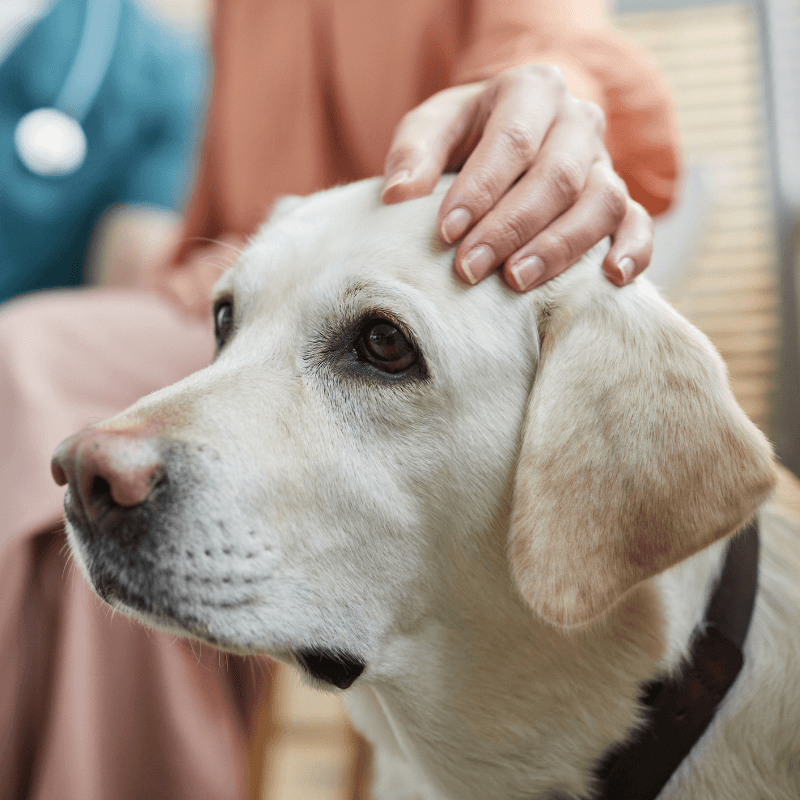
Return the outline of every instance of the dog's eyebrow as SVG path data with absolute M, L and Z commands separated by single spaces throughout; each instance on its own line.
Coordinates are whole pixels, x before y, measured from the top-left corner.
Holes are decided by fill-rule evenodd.
M 233 290 L 236 283 L 236 276 L 233 274 L 234 270 L 232 269 L 224 273 L 223 274 L 214 286 L 212 302 L 223 296 L 234 294 Z
M 341 306 L 338 312 L 340 319 L 340 325 L 346 321 L 352 323 L 370 314 L 384 315 L 396 321 L 413 335 L 421 334 L 425 339 L 429 332 L 429 327 L 424 320 L 424 313 L 420 313 L 421 302 L 406 286 L 390 284 L 362 278 L 350 281 L 340 289 Z
M 371 316 L 383 316 L 396 321 L 416 339 L 415 333 L 419 315 L 414 312 L 414 306 L 404 287 L 389 285 L 366 278 L 355 278 L 339 284 L 334 292 L 325 296 L 322 304 L 317 309 L 314 320 L 315 333 L 312 339 L 316 347 L 325 343 L 328 349 L 338 347 L 342 340 L 352 336 L 355 327 Z M 329 303 L 331 297 L 335 298 L 333 304 Z
M 229 270 L 221 276 L 214 289 L 212 302 L 223 296 L 230 296 L 235 298 L 236 304 L 240 309 L 247 304 L 247 299 L 256 297 L 258 290 L 256 281 L 251 271 L 247 270 L 246 265 L 240 265 Z
M 374 284 L 369 284 L 363 281 L 359 280 L 350 283 L 346 286 L 342 294 L 343 301 L 349 301 L 356 300 L 360 295 L 370 290 L 376 288 Z

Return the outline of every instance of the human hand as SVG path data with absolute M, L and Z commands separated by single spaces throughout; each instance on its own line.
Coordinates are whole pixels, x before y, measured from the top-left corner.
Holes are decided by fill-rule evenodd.
M 442 201 L 436 225 L 443 240 L 451 244 L 463 237 L 455 256 L 456 271 L 468 282 L 477 283 L 505 261 L 504 276 L 511 287 L 524 292 L 561 273 L 600 240 L 611 235 L 613 244 L 603 263 L 604 273 L 616 285 L 624 285 L 644 270 L 650 260 L 652 248 L 652 221 L 643 207 L 631 199 L 624 182 L 613 170 L 604 142 L 605 115 L 597 105 L 573 98 L 559 69 L 544 64 L 513 68 L 491 79 L 440 91 L 406 115 L 398 127 L 386 160 L 383 202 L 392 203 L 430 194 L 444 171 L 462 168 Z

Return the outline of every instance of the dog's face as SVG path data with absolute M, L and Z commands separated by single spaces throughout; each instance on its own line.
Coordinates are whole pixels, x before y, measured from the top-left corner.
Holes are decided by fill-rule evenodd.
M 435 619 L 475 604 L 514 605 L 556 624 L 571 625 L 595 618 L 633 586 L 742 525 L 771 486 L 770 451 L 731 401 L 721 368 L 705 341 L 645 289 L 615 289 L 599 275 L 602 247 L 547 287 L 521 297 L 495 278 L 467 288 L 452 273 L 452 252 L 439 243 L 433 224 L 446 183 L 431 197 L 387 208 L 379 203 L 380 183 L 372 180 L 284 204 L 215 289 L 218 350 L 212 365 L 62 445 L 55 461 L 71 480 L 66 505 L 70 542 L 95 590 L 111 604 L 147 622 L 241 652 L 257 652 L 299 662 L 312 676 L 341 687 L 387 660 L 381 655 Z M 100 450 L 102 469 L 85 468 Z
M 70 540 L 96 590 L 107 600 L 145 620 L 237 650 L 277 655 L 331 653 L 368 664 L 394 626 L 414 627 L 444 589 L 437 584 L 441 563 L 460 551 L 463 558 L 475 557 L 475 538 L 507 529 L 511 483 L 526 399 L 536 364 L 535 318 L 528 303 L 494 279 L 470 290 L 452 274 L 452 253 L 439 243 L 434 230 L 435 208 L 442 195 L 392 208 L 378 203 L 379 184 L 352 186 L 317 197 L 282 218 L 280 210 L 215 289 L 218 351 L 210 367 L 145 399 L 101 427 L 145 438 L 163 465 L 163 476 L 146 501 L 132 507 L 109 506 L 98 523 L 90 523 L 73 488 L 67 501 Z M 494 548 L 502 562 L 504 545 L 500 538 Z

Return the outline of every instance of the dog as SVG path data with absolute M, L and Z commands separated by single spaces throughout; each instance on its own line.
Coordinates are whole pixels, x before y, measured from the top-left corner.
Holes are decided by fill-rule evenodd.
M 374 745 L 376 800 L 532 800 L 604 797 L 597 766 L 648 725 L 642 688 L 682 676 L 726 560 L 753 518 L 761 525 L 760 578 L 741 671 L 700 738 L 658 789 L 661 800 L 787 800 L 800 796 L 800 542 L 797 528 L 770 500 L 776 476 L 770 445 L 735 403 L 723 364 L 706 338 L 679 315 L 641 278 L 621 289 L 611 285 L 599 270 L 608 243 L 600 243 L 561 276 L 522 296 L 495 277 L 469 288 L 452 273 L 453 250 L 440 241 L 433 225 L 448 179 L 429 197 L 384 207 L 377 178 L 302 198 L 285 198 L 215 289 L 216 356 L 209 367 L 62 443 L 53 459 L 54 476 L 68 487 L 65 504 L 69 543 L 88 581 L 109 605 L 147 624 L 242 654 L 264 654 L 297 667 L 312 685 L 342 694 L 354 722 Z

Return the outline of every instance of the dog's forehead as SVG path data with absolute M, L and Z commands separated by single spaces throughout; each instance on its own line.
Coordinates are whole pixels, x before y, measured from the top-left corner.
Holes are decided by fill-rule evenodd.
M 221 278 L 215 294 L 234 294 L 239 324 L 248 327 L 258 321 L 258 335 L 265 335 L 264 323 L 287 344 L 298 341 L 297 334 L 313 338 L 322 323 L 330 327 L 353 322 L 366 313 L 388 314 L 406 323 L 421 343 L 443 348 L 456 339 L 468 346 L 470 338 L 489 352 L 521 347 L 538 352 L 538 337 L 526 333 L 537 329 L 537 320 L 559 295 L 598 290 L 599 265 L 607 245 L 599 245 L 567 274 L 524 296 L 510 290 L 497 274 L 471 288 L 454 274 L 453 263 L 455 249 L 442 242 L 436 229 L 437 212 L 453 176 L 447 176 L 429 196 L 388 206 L 380 201 L 383 180 L 372 179 L 284 202 L 255 236 L 236 266 Z
M 269 220 L 256 235 L 238 264 L 219 282 L 218 292 L 229 290 L 249 296 L 259 296 L 264 303 L 278 302 L 284 309 L 294 301 L 307 300 L 318 286 L 337 286 L 342 292 L 348 287 L 406 285 L 424 290 L 435 284 L 440 291 L 452 282 L 452 249 L 441 241 L 435 230 L 436 215 L 446 187 L 442 185 L 430 196 L 390 206 L 380 203 L 381 180 L 369 180 L 319 193 L 296 203 L 288 213 Z

